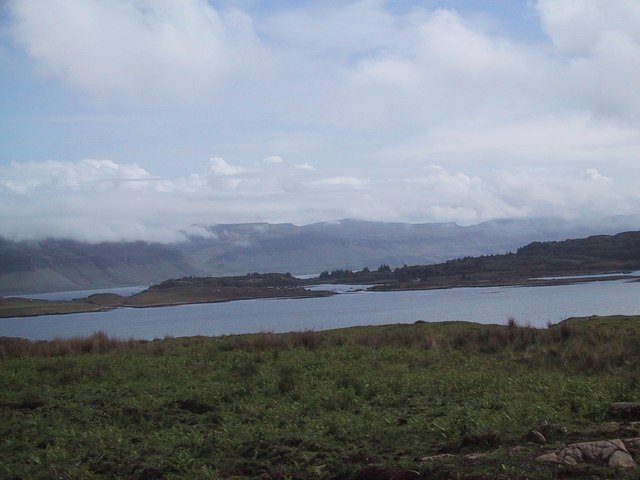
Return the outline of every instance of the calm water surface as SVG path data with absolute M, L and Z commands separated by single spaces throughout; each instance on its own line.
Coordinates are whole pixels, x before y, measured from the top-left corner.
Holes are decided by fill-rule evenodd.
M 560 286 L 459 288 L 442 290 L 399 292 L 348 292 L 325 298 L 293 299 L 265 299 L 144 309 L 123 308 L 105 312 L 21 318 L 0 319 L 0 336 L 11 336 L 28 338 L 33 340 L 88 335 L 100 330 L 117 337 L 151 339 L 167 336 L 219 335 L 258 332 L 279 332 L 328 329 L 351 326 L 397 323 L 412 323 L 418 320 L 431 321 L 459 320 L 504 324 L 510 316 L 522 323 L 528 322 L 534 326 L 545 327 L 548 322 L 556 323 L 570 316 L 621 314 L 640 314 L 640 283 L 628 280 L 616 280 Z

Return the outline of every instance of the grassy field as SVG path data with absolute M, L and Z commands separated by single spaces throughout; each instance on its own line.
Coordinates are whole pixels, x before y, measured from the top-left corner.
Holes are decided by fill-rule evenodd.
M 36 299 L 18 298 L 0 299 L 0 318 L 10 317 L 48 315 L 57 314 L 84 313 L 83 312 L 99 311 L 105 309 L 102 305 L 91 303 L 87 300 L 81 301 L 53 301 Z
M 225 478 L 302 479 L 463 479 L 640 478 L 636 472 L 623 473 L 592 465 L 560 468 L 536 463 L 536 456 L 571 442 L 638 436 L 640 426 L 610 420 L 608 412 L 612 401 L 640 401 L 640 317 L 595 317 L 567 321 L 548 329 L 456 323 L 398 325 L 329 331 L 250 335 L 214 338 L 170 338 L 150 342 L 114 340 L 101 333 L 88 338 L 42 342 L 7 339 L 0 340 L 0 478 L 7 479 L 210 479 Z M 533 428 L 544 432 L 549 442 L 541 446 L 524 439 Z

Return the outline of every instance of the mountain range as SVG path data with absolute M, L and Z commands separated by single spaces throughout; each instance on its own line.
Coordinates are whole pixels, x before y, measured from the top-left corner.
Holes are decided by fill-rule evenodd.
M 531 242 L 561 240 L 599 234 L 612 234 L 627 230 L 640 230 L 640 216 L 616 216 L 587 224 L 554 218 L 518 220 L 496 220 L 464 227 L 453 223 L 436 223 L 414 224 L 364 221 L 351 219 L 300 226 L 268 223 L 201 225 L 189 231 L 199 231 L 198 235 L 185 234 L 185 241 L 169 244 L 141 242 L 114 242 L 91 244 L 65 239 L 49 239 L 38 241 L 12 241 L 0 238 L 0 295 L 152 284 L 168 279 L 188 276 L 235 275 L 253 272 L 290 272 L 297 275 L 318 273 L 339 268 L 356 270 L 367 267 L 431 264 L 462 257 L 499 254 L 515 250 Z

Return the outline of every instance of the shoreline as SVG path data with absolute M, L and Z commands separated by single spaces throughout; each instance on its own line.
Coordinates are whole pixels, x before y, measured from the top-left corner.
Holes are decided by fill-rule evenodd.
M 298 295 L 291 295 L 291 289 L 280 289 L 276 292 L 271 288 L 261 291 L 256 291 L 252 294 L 234 296 L 230 295 L 215 298 L 207 297 L 199 299 L 177 299 L 164 301 L 150 300 L 145 303 L 128 303 L 132 298 L 150 291 L 146 290 L 138 294 L 127 297 L 111 294 L 97 294 L 83 298 L 64 301 L 29 299 L 22 297 L 6 297 L 0 305 L 0 319 L 13 318 L 22 318 L 83 313 L 105 312 L 121 308 L 159 308 L 212 303 L 222 303 L 246 300 L 269 299 L 296 299 L 329 297 L 340 293 L 328 290 L 309 290 L 305 288 Z M 598 282 L 627 280 L 631 282 L 640 282 L 640 276 L 625 274 L 614 275 L 604 272 L 601 276 L 594 275 L 580 277 L 544 279 L 540 278 L 530 279 L 507 279 L 498 282 L 489 280 L 474 279 L 464 282 L 455 282 L 436 284 L 421 283 L 409 284 L 370 284 L 365 292 L 391 292 L 429 290 L 443 290 L 459 288 L 532 287 L 559 286 Z M 101 305 L 96 301 L 107 296 L 112 302 Z M 349 285 L 349 283 L 335 283 L 331 285 Z M 286 294 L 280 295 L 284 290 Z

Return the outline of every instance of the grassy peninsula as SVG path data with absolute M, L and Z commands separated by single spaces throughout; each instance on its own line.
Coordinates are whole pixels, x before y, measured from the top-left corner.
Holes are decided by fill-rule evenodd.
M 304 287 L 305 282 L 290 275 L 277 273 L 263 274 L 254 273 L 243 276 L 217 277 L 189 277 L 169 280 L 153 286 L 137 294 L 125 297 L 115 294 L 97 294 L 71 301 L 51 301 L 14 297 L 0 300 L 0 317 L 12 317 L 101 311 L 121 307 L 133 307 L 140 308 L 202 303 L 209 303 L 258 298 L 302 298 L 328 296 L 334 293 L 326 291 L 310 290 Z
M 537 461 L 541 455 L 575 442 L 640 436 L 640 423 L 611 417 L 612 402 L 640 400 L 640 317 L 585 318 L 572 319 L 546 329 L 534 329 L 511 322 L 508 326 L 450 323 L 361 327 L 333 331 L 134 341 L 114 340 L 101 333 L 88 338 L 35 342 L 5 338 L 0 341 L 0 478 L 12 479 L 82 478 L 87 479 L 415 479 L 472 479 L 639 478 L 635 470 L 618 470 L 594 463 L 558 466 Z M 530 436 L 533 430 L 543 434 L 546 444 Z

